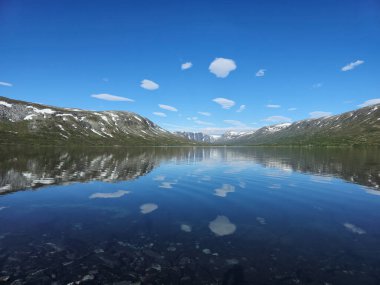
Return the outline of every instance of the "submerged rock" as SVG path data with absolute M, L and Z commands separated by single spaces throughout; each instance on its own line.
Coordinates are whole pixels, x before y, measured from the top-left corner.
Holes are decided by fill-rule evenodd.
M 344 227 L 348 230 L 356 234 L 362 235 L 367 233 L 366 232 L 366 231 L 361 228 L 354 225 L 350 223 L 344 223 Z
M 167 251 L 173 252 L 176 251 L 176 247 L 172 246 L 171 246 L 167 248 Z
M 10 278 L 10 276 L 0 276 L 0 282 L 5 282 L 9 280 Z
M 201 251 L 205 254 L 211 254 L 211 250 L 207 248 L 205 249 L 204 249 Z
M 189 225 L 185 224 L 181 224 L 181 230 L 185 232 L 191 232 L 192 231 L 192 227 Z

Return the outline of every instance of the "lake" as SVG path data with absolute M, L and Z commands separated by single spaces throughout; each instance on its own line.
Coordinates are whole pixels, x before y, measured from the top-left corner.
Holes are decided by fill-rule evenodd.
M 97 148 L 0 147 L 0 283 L 9 284 L 281 284 L 319 284 L 323 285 L 380 284 L 380 149 L 227 147 Z

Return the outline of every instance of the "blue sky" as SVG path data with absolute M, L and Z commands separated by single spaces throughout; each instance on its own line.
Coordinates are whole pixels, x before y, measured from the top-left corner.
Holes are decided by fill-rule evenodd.
M 0 1 L 0 96 L 65 107 L 73 107 L 92 110 L 118 110 L 133 111 L 149 118 L 166 129 L 203 131 L 219 133 L 227 129 L 249 129 L 282 122 L 293 121 L 326 114 L 335 114 L 354 109 L 368 100 L 380 98 L 380 2 L 375 0 L 263 1 L 209 1 L 205 0 L 179 1 L 104 1 L 50 1 L 5 1 Z

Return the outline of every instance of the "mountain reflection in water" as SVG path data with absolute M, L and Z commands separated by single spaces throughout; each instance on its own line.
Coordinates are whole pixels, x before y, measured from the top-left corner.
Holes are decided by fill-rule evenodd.
M 0 152 L 0 194 L 28 188 L 36 188 L 47 185 L 75 182 L 100 181 L 112 182 L 135 179 L 150 172 L 162 162 L 169 161 L 180 163 L 189 163 L 213 161 L 217 160 L 223 162 L 245 161 L 251 164 L 260 164 L 265 167 L 293 171 L 304 172 L 321 176 L 314 179 L 326 180 L 330 179 L 323 176 L 334 176 L 351 182 L 378 189 L 380 182 L 380 150 L 375 148 L 366 149 L 334 148 L 285 148 L 261 147 L 251 148 L 247 147 L 221 148 L 177 148 L 173 147 L 163 148 L 91 148 L 87 149 L 77 148 L 66 149 L 58 148 L 30 148 L 25 149 L 1 147 Z M 170 183 L 163 182 L 162 187 L 170 188 Z

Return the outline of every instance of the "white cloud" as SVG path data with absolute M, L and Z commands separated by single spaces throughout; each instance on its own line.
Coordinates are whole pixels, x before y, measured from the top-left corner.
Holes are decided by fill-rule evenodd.
M 246 109 L 246 105 L 241 105 L 237 111 L 235 112 L 241 112 L 245 110 Z
M 291 122 L 292 120 L 293 119 L 283 116 L 271 116 L 267 118 L 262 121 L 275 122 Z
M 0 82 L 0 86 L 12 87 L 13 85 L 13 84 L 6 82 Z
M 257 77 L 261 77 L 265 76 L 265 73 L 266 69 L 261 69 L 257 71 L 256 74 Z
M 235 105 L 235 102 L 231 100 L 224 98 L 216 98 L 211 101 L 213 101 L 218 104 L 224 109 L 229 109 Z
M 146 79 L 145 79 L 141 81 L 141 85 L 140 86 L 145 89 L 150 90 L 155 90 L 159 88 L 159 85 L 153 81 Z
M 362 60 L 357 60 L 354 62 L 352 62 L 348 64 L 341 68 L 342 71 L 347 71 L 351 70 L 364 63 L 364 61 Z
M 208 126 L 214 125 L 213 123 L 204 121 L 198 119 L 198 117 L 194 117 L 196 116 L 192 117 L 187 117 L 187 120 L 192 121 L 197 124 L 200 125 L 210 125 Z
M 167 117 L 167 115 L 165 113 L 161 112 L 153 112 L 154 115 L 162 117 Z
M 235 70 L 237 67 L 234 61 L 235 60 L 229 59 L 221 58 L 217 58 L 210 64 L 209 68 L 210 72 L 216 75 L 216 77 L 223 78 L 227 77 L 231 71 Z
M 293 107 L 292 108 L 288 108 L 288 111 L 294 111 L 298 109 L 294 107 Z
M 199 120 L 194 120 L 195 123 L 199 125 L 215 125 L 213 123 L 209 122 L 207 122 Z
M 235 120 L 224 120 L 224 123 L 230 124 L 238 127 L 246 127 L 246 124 L 242 123 L 241 121 Z
M 312 111 L 314 112 L 310 112 L 309 114 L 311 118 L 315 118 L 328 117 L 332 115 L 332 113 L 331 112 L 319 111 Z
M 117 96 L 105 93 L 101 93 L 103 94 L 92 94 L 91 97 L 103 100 L 110 101 L 123 101 L 134 102 L 134 100 L 125 97 Z
M 366 101 L 363 103 L 357 106 L 361 107 L 365 107 L 377 104 L 380 104 L 380 98 L 374 98 L 376 99 L 371 99 Z
M 174 107 L 167 105 L 161 104 L 157 105 L 162 109 L 164 109 L 170 111 L 177 112 L 178 110 Z
M 192 63 L 191 62 L 188 62 L 181 64 L 181 69 L 184 70 L 190 69 L 192 67 Z
M 191 132 L 194 131 L 194 128 L 192 127 L 181 125 L 174 124 L 168 123 L 162 123 L 166 128 L 167 129 L 171 131 L 187 131 Z
M 211 113 L 207 112 L 200 112 L 202 111 L 198 112 L 198 114 L 200 114 L 204 116 L 211 116 Z
M 323 83 L 316 83 L 312 85 L 313 86 L 311 87 L 316 89 L 317 88 L 321 88 L 323 85 Z
M 268 108 L 279 108 L 282 106 L 274 104 L 273 104 L 269 104 L 265 106 Z

